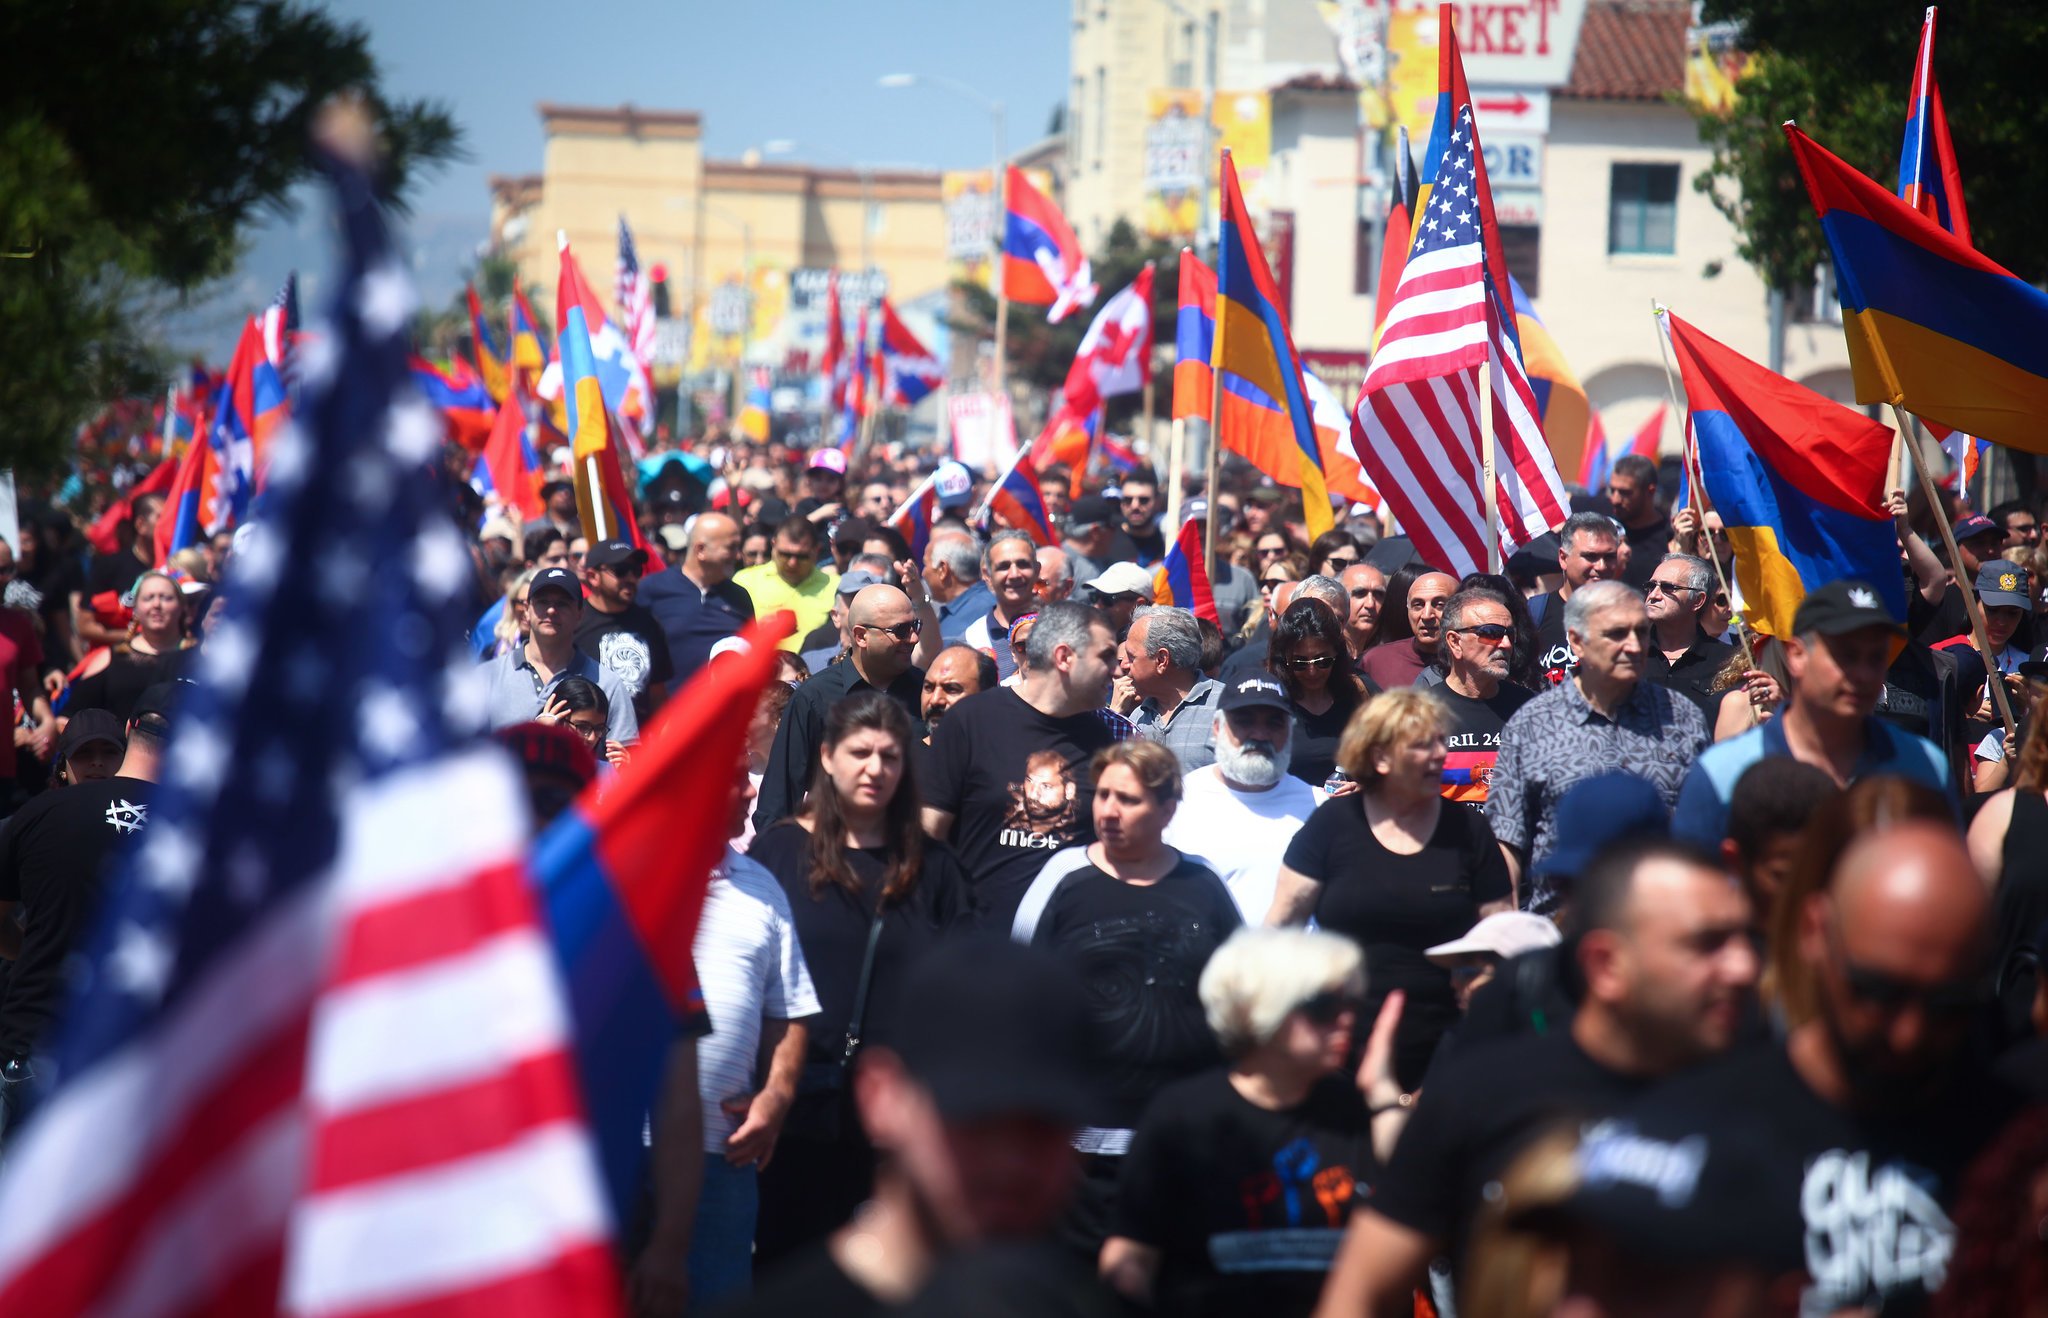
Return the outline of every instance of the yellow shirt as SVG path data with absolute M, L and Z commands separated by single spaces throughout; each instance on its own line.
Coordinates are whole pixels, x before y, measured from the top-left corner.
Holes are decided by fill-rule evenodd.
M 796 654 L 807 635 L 828 621 L 837 585 L 837 573 L 818 567 L 801 585 L 792 587 L 781 576 L 775 563 L 771 561 L 739 570 L 732 579 L 751 597 L 757 619 L 784 608 L 794 611 L 798 623 L 793 633 L 778 647 Z

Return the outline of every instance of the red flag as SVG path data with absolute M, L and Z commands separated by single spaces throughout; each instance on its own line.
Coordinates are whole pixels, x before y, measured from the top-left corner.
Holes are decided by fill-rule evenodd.
M 118 526 L 131 515 L 134 501 L 142 495 L 154 493 L 163 494 L 169 491 L 176 476 L 179 464 L 177 459 L 166 457 L 141 480 L 135 483 L 124 496 L 111 505 L 85 532 L 85 537 L 99 553 L 111 555 L 119 550 Z M 205 444 L 204 437 L 194 437 L 193 444 Z
M 1652 416 L 1646 421 L 1633 438 L 1630 449 L 1631 454 L 1655 461 L 1660 453 L 1663 426 L 1667 408 L 1665 403 L 1660 402 Z

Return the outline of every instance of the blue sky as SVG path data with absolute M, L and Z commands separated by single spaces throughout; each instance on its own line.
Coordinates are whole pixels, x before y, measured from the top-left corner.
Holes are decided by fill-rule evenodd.
M 696 110 L 703 115 L 705 148 L 713 157 L 734 158 L 770 139 L 794 140 L 797 160 L 969 168 L 985 164 L 992 153 L 989 116 L 958 96 L 933 88 L 881 89 L 875 79 L 892 71 L 948 75 L 1006 104 L 1010 148 L 1040 138 L 1065 87 L 1070 0 L 991 4 L 968 0 L 617 0 L 329 0 L 328 12 L 366 27 L 388 91 L 399 97 L 432 97 L 445 102 L 462 128 L 468 156 L 422 182 L 413 195 L 409 232 L 424 297 L 438 303 L 459 287 L 460 269 L 486 233 L 488 213 L 487 175 L 538 172 L 543 141 L 535 108 L 541 101 Z M 299 265 L 313 290 L 325 261 L 325 223 L 317 193 L 308 193 L 298 213 L 262 226 L 235 276 L 174 329 L 174 336 L 223 357 L 236 320 L 274 292 L 286 269 Z

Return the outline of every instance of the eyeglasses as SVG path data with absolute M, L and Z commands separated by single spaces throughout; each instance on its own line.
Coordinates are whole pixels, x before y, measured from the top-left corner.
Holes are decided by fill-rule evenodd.
M 1329 655 L 1290 657 L 1286 662 L 1288 668 L 1295 671 L 1318 670 L 1331 667 L 1335 662 L 1333 657 Z
M 1354 556 L 1347 556 L 1331 555 L 1326 557 L 1326 562 L 1340 572 L 1358 564 L 1360 560 Z
M 1449 629 L 1452 633 L 1473 635 L 1491 644 L 1497 645 L 1503 641 L 1512 639 L 1514 629 L 1508 625 L 1487 623 Z
M 1313 995 L 1300 1003 L 1296 1009 L 1306 1020 L 1315 1025 L 1327 1027 L 1335 1024 L 1345 1012 L 1361 1013 L 1365 1002 L 1360 996 L 1339 990 L 1324 990 Z
M 571 719 L 568 725 L 585 740 L 594 743 L 602 738 L 608 729 L 606 722 L 601 720 L 583 721 Z
M 1850 993 L 1867 1005 L 1889 1014 L 1917 1004 L 1933 1015 L 1964 1015 L 1979 1008 L 1987 998 L 1983 983 L 1974 979 L 1931 985 L 1913 984 L 1856 963 L 1849 958 L 1842 944 L 1839 928 L 1831 921 L 1828 926 L 1829 942 Z
M 1287 550 L 1286 545 L 1270 547 L 1261 547 L 1256 551 L 1261 559 L 1271 560 L 1285 557 Z
M 859 624 L 866 630 L 884 633 L 900 641 L 913 640 L 921 634 L 923 624 L 920 619 L 913 618 L 905 622 L 891 626 L 881 626 L 873 624 Z
M 1658 580 L 1653 578 L 1645 586 L 1646 595 L 1664 594 L 1675 595 L 1682 593 L 1706 593 L 1701 589 Z
M 778 547 L 773 551 L 776 558 L 792 562 L 810 561 L 817 556 L 813 551 L 801 549 L 786 549 Z

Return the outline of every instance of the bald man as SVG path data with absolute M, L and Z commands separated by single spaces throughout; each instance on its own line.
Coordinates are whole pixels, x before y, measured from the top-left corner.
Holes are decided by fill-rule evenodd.
M 1436 660 L 1442 646 L 1444 606 L 1457 588 L 1457 579 L 1445 573 L 1433 572 L 1417 577 L 1408 590 L 1406 605 L 1411 637 L 1384 643 L 1368 649 L 1360 664 L 1361 671 L 1383 690 L 1413 684 Z
M 999 683 L 995 662 L 990 656 L 970 646 L 956 645 L 943 649 L 926 671 L 922 691 L 922 713 L 928 726 L 935 730 L 946 711 L 959 701 L 993 688 Z
M 1629 1143 L 1608 1165 L 1619 1182 L 1638 1176 L 1645 1200 L 1740 1187 L 1724 1211 L 1744 1216 L 1747 1260 L 1781 1272 L 1805 1271 L 1799 1312 L 1920 1312 L 1946 1277 L 1956 1234 L 1951 1215 L 1960 1179 L 1975 1154 L 1998 1134 L 2017 1099 L 1990 1075 L 1969 1045 L 1986 1003 L 1991 898 L 1953 827 L 1914 820 L 1865 834 L 1842 855 L 1826 888 L 1805 897 L 1798 922 L 1799 958 L 1811 974 L 1811 1019 L 1794 1019 L 1785 1039 L 1760 1045 L 1726 1066 L 1684 1077 L 1642 1104 Z
M 708 660 L 712 646 L 737 633 L 755 617 L 751 596 L 731 580 L 738 565 L 741 528 L 733 519 L 721 513 L 705 512 L 689 522 L 684 557 L 675 569 L 655 573 L 641 580 L 638 599 L 651 610 L 666 635 L 675 673 L 669 690 L 675 691 Z
M 1048 545 L 1039 547 L 1035 552 L 1040 567 L 1036 593 L 1041 603 L 1052 603 L 1069 598 L 1075 588 L 1072 563 L 1065 551 L 1060 547 Z
M 850 694 L 867 690 L 882 690 L 904 707 L 921 739 L 927 731 L 920 713 L 924 674 L 912 661 L 925 625 L 904 591 L 884 583 L 863 587 L 849 602 L 846 629 L 849 646 L 847 657 L 801 684 L 782 717 L 761 786 L 754 818 L 757 833 L 797 810 L 803 801 L 822 746 L 825 720 L 833 705 Z

